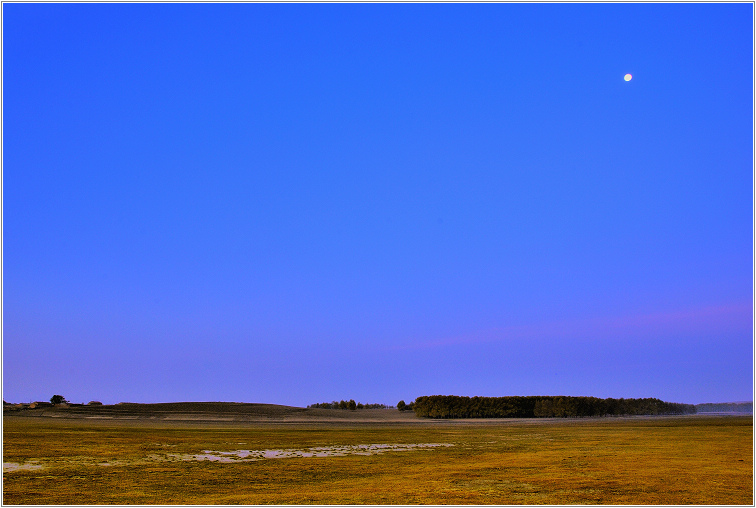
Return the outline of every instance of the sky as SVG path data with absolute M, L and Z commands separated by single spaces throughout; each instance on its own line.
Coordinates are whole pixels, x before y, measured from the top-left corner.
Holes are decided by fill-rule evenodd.
M 394 405 L 423 395 L 653 397 L 674 403 L 753 401 L 753 4 L 708 4 L 3 4 L 3 261 L 3 400 L 26 403 L 60 394 L 72 402 L 234 401 L 300 405 L 343 399 Z

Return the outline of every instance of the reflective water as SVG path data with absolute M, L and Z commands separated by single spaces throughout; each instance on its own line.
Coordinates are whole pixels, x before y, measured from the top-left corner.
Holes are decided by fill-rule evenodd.
M 419 449 L 439 447 L 448 447 L 454 445 L 447 443 L 410 443 L 408 444 L 370 444 L 312 447 L 301 449 L 276 449 L 221 451 L 203 450 L 203 454 L 197 454 L 192 456 L 182 455 L 181 460 L 191 460 L 188 456 L 200 461 L 205 460 L 223 462 L 234 462 L 267 459 L 304 457 L 329 457 L 353 455 L 361 455 L 365 456 L 388 452 L 410 451 Z M 170 454 L 178 459 L 179 454 Z
M 64 464 L 96 465 L 104 467 L 138 464 L 147 464 L 159 462 L 210 461 L 225 463 L 245 462 L 269 459 L 324 457 L 339 457 L 353 455 L 360 455 L 367 456 L 391 452 L 403 452 L 440 447 L 449 447 L 454 445 L 447 443 L 406 443 L 404 444 L 370 444 L 311 447 L 299 449 L 290 448 L 284 449 L 269 449 L 255 450 L 243 449 L 231 451 L 205 450 L 196 454 L 168 453 L 152 453 L 142 458 L 114 459 L 104 462 L 93 457 L 81 456 L 75 456 L 62 458 L 51 463 L 42 459 L 27 459 L 25 463 L 9 462 L 3 462 L 3 472 L 27 471 L 59 467 Z
M 22 464 L 14 462 L 3 462 L 3 472 L 8 472 L 28 470 L 38 470 L 43 468 L 42 464 L 38 464 L 33 462 L 24 463 Z

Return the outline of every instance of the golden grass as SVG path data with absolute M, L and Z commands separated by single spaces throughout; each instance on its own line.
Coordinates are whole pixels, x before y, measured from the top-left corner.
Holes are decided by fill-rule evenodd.
M 536 420 L 485 424 L 428 425 L 333 428 L 236 427 L 103 423 L 42 418 L 4 418 L 4 462 L 28 463 L 35 460 L 46 468 L 3 473 L 3 504 L 594 504 L 753 504 L 753 425 L 751 417 L 693 417 L 626 419 Z M 234 463 L 200 462 L 148 462 L 145 457 L 169 454 L 196 454 L 206 450 L 272 449 L 375 443 L 451 443 L 455 446 L 361 456 L 273 459 Z

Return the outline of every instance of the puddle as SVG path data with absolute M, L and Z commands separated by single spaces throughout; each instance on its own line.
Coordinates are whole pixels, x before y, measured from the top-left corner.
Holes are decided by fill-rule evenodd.
M 121 459 L 115 458 L 106 461 L 98 460 L 92 457 L 80 456 L 65 457 L 62 461 L 41 464 L 39 459 L 28 459 L 26 463 L 3 462 L 3 473 L 9 472 L 36 470 L 46 468 L 55 469 L 72 465 L 95 465 L 103 467 L 108 467 L 130 465 L 145 465 L 163 462 L 207 461 L 225 463 L 234 463 L 273 459 L 319 457 L 340 457 L 352 455 L 360 455 L 367 456 L 391 452 L 403 452 L 440 447 L 450 447 L 454 445 L 447 443 L 413 443 L 409 444 L 370 444 L 312 447 L 300 449 L 276 449 L 223 451 L 205 450 L 198 454 L 162 453 L 151 453 L 140 459 Z
M 31 470 L 38 470 L 43 468 L 42 464 L 32 463 L 34 462 L 20 464 L 15 462 L 3 462 L 3 472 L 9 472 Z
M 448 447 L 454 445 L 446 443 L 414 443 L 412 444 L 372 444 L 313 447 L 301 449 L 276 449 L 221 451 L 203 450 L 202 454 L 189 455 L 169 454 L 173 459 L 184 460 L 211 461 L 224 463 L 252 461 L 266 459 L 298 458 L 317 457 L 335 457 L 353 455 L 369 456 L 387 452 L 399 452 L 438 447 Z
M 112 461 L 104 462 L 100 462 L 96 464 L 99 466 L 117 466 L 126 465 L 130 464 L 126 461 L 120 460 L 110 460 Z

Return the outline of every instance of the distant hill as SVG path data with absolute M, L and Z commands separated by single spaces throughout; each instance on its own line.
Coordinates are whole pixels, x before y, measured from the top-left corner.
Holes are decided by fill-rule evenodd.
M 238 415 L 244 416 L 275 417 L 290 416 L 305 412 L 304 408 L 270 404 L 222 402 L 186 402 L 164 403 L 136 403 L 122 402 L 113 405 L 93 404 L 87 405 L 71 404 L 54 406 L 48 403 L 5 405 L 3 410 L 18 413 L 25 413 L 31 410 L 35 410 L 35 414 L 55 414 L 73 416 L 81 415 L 86 416 L 117 417 L 156 417 L 176 415 L 193 416 L 212 415 L 218 417 L 232 417 Z
M 753 413 L 753 402 L 733 402 L 729 403 L 704 403 L 695 405 L 697 413 L 727 412 L 728 413 Z
M 10 404 L 6 403 L 3 407 L 3 416 L 22 417 L 84 418 L 93 421 L 126 420 L 163 422 L 248 423 L 278 422 L 307 423 L 331 423 L 408 421 L 415 418 L 414 414 L 410 415 L 393 409 L 366 409 L 350 411 L 316 408 L 307 408 L 270 404 L 250 403 L 214 402 L 138 403 L 121 402 L 113 405 L 97 404 Z

